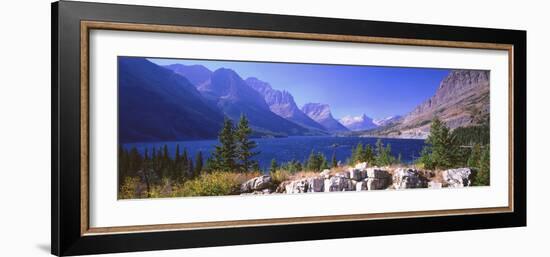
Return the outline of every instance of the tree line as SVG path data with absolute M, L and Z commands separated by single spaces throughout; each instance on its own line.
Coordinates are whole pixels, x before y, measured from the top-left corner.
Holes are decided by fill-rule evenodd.
M 169 179 L 173 182 L 180 182 L 196 178 L 202 174 L 214 171 L 225 171 L 238 172 L 259 171 L 258 162 L 252 159 L 259 152 L 254 152 L 254 148 L 258 145 L 248 138 L 252 132 L 248 124 L 246 117 L 242 115 L 236 127 L 230 119 L 225 119 L 223 127 L 219 134 L 218 139 L 219 143 L 210 157 L 205 162 L 202 151 L 198 151 L 194 157 L 189 155 L 186 148 L 180 151 L 180 147 L 177 143 L 174 155 L 171 155 L 166 144 L 159 148 L 153 147 L 151 153 L 147 148 L 142 155 L 135 146 L 128 150 L 120 146 L 119 151 L 119 171 L 118 175 L 119 189 L 127 177 L 139 177 L 141 181 L 145 183 L 148 189 L 154 184 L 161 182 L 164 179 Z
M 477 126 L 464 128 L 457 128 L 452 132 L 439 118 L 435 117 L 432 121 L 429 135 L 426 140 L 426 145 L 421 152 L 421 155 L 417 162 L 421 164 L 428 169 L 447 169 L 467 166 L 474 169 L 477 174 L 474 180 L 474 185 L 488 185 L 490 178 L 490 158 L 489 135 L 489 129 L 488 125 Z

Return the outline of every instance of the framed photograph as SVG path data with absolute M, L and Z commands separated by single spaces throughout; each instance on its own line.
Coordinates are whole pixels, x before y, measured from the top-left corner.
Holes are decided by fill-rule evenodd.
M 526 226 L 526 31 L 260 14 L 63 1 L 52 4 L 52 253 L 58 256 L 306 240 Z

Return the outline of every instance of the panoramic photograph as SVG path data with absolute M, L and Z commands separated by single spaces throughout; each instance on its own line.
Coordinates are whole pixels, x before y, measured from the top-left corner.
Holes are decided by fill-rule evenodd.
M 379 190 L 448 189 L 490 185 L 490 72 L 486 70 L 449 69 L 418 67 L 391 67 L 332 64 L 314 64 L 135 57 L 118 56 L 118 199 L 131 199 L 203 196 L 257 195 L 346 192 Z

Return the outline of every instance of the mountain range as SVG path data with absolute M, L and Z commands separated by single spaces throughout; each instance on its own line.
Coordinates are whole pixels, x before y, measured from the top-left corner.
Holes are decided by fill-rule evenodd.
M 185 78 L 155 64 L 143 58 L 125 57 L 118 57 L 119 73 L 119 100 L 118 104 L 119 118 L 119 142 L 165 141 L 170 140 L 182 140 L 208 138 L 216 137 L 223 121 L 223 114 L 205 101 L 198 90 Z
M 311 130 L 320 132 L 322 134 L 326 134 L 327 128 L 317 122 L 304 113 L 296 104 L 293 97 L 289 92 L 276 90 L 272 88 L 270 84 L 253 77 L 246 79 L 246 83 L 252 88 L 261 94 L 272 112 L 282 117 L 302 126 Z
M 347 128 L 352 131 L 356 131 L 367 130 L 375 128 L 379 126 L 374 122 L 372 118 L 369 117 L 365 114 L 364 114 L 360 116 L 345 116 L 338 121 Z
M 395 119 L 390 123 L 375 130 L 376 131 L 367 132 L 363 135 L 380 136 L 411 138 L 426 138 L 429 133 L 431 121 L 436 116 L 444 122 L 451 130 L 460 127 L 466 127 L 487 124 L 489 120 L 489 109 L 490 101 L 489 97 L 490 77 L 490 72 L 486 70 L 452 70 L 441 82 L 434 95 L 414 108 L 413 110 L 403 117 Z
M 332 132 L 342 132 L 349 130 L 339 122 L 333 117 L 328 104 L 316 103 L 307 103 L 301 108 L 302 112 L 318 123 L 322 125 L 327 131 Z
M 332 116 L 329 104 L 319 103 L 306 103 L 300 109 L 289 91 L 274 89 L 268 82 L 252 77 L 244 79 L 232 69 L 222 68 L 212 71 L 201 65 L 191 65 L 175 64 L 160 66 L 144 58 L 130 57 L 119 57 L 119 138 L 121 142 L 134 142 L 203 139 L 216 138 L 224 119 L 238 120 L 242 114 L 246 115 L 255 136 L 270 136 L 323 135 L 337 134 L 342 135 L 377 136 L 423 138 L 429 133 L 429 123 L 434 116 L 438 116 L 452 128 L 480 124 L 487 121 L 489 116 L 489 71 L 454 70 L 443 80 L 433 96 L 420 104 L 404 117 L 396 115 L 381 119 L 372 119 L 365 114 L 358 116 L 345 116 L 338 120 Z

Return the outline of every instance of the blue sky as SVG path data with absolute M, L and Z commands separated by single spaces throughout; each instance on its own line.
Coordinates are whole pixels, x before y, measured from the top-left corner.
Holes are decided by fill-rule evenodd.
M 200 64 L 214 71 L 219 68 L 229 68 L 235 70 L 243 79 L 254 77 L 267 82 L 275 89 L 289 91 L 294 97 L 296 102 L 299 107 L 308 102 L 316 102 L 329 104 L 334 117 L 338 119 L 347 115 L 357 116 L 364 113 L 371 118 L 382 118 L 393 115 L 404 115 L 410 111 L 416 106 L 433 95 L 442 79 L 447 76 L 450 70 L 444 69 L 391 67 L 336 65 L 277 63 L 230 61 L 217 61 L 178 59 L 148 59 L 153 62 L 162 65 L 177 63 L 188 65 Z

